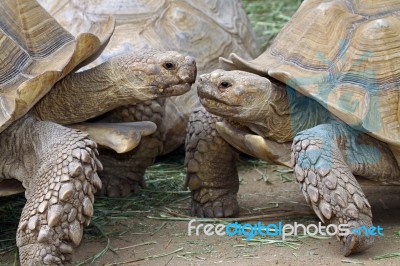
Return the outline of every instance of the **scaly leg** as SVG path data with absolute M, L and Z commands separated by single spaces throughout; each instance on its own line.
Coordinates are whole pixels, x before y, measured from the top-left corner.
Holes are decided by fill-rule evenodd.
M 5 148 L 0 159 L 0 171 L 4 178 L 15 178 L 21 181 L 26 189 L 25 195 L 27 200 L 22 212 L 17 232 L 17 245 L 19 249 L 21 265 L 58 265 L 63 263 L 76 246 L 81 242 L 83 227 L 88 225 L 93 214 L 94 193 L 101 187 L 101 182 L 96 172 L 97 168 L 101 168 L 101 164 L 96 158 L 96 144 L 88 139 L 86 135 L 75 130 L 63 127 L 54 123 L 39 121 L 27 115 L 0 134 L 0 146 Z
M 237 194 L 239 187 L 239 182 L 236 161 L 238 157 L 238 152 L 223 139 L 219 135 L 215 127 L 215 123 L 223 119 L 209 113 L 202 107 L 194 111 L 189 121 L 188 131 L 186 141 L 186 154 L 185 163 L 187 166 L 187 173 L 186 184 L 192 192 L 192 201 L 191 212 L 193 216 L 208 217 L 228 217 L 237 215 L 239 211 L 237 199 Z
M 162 122 L 164 111 L 164 104 L 165 100 L 160 99 L 137 104 L 119 107 L 105 114 L 97 121 L 114 123 L 119 122 L 150 121 L 154 122 L 158 127 L 156 132 L 149 136 L 143 137 L 139 145 L 133 150 L 127 153 L 119 154 L 111 150 L 105 149 L 100 149 L 100 159 L 104 166 L 104 170 L 100 175 L 103 184 L 103 188 L 99 194 L 114 197 L 128 196 L 133 193 L 137 193 L 140 187 L 145 187 L 144 175 L 146 168 L 153 164 L 155 159 L 161 152 L 163 148 L 162 136 L 159 127 Z
M 301 185 L 302 191 L 307 201 L 323 222 L 337 224 L 347 224 L 350 230 L 364 226 L 372 226 L 372 218 L 371 207 L 360 186 L 353 174 L 376 180 L 384 178 L 388 180 L 397 178 L 400 172 L 395 159 L 388 146 L 365 134 L 360 133 L 348 126 L 335 121 L 330 124 L 323 124 L 299 133 L 294 140 L 292 148 L 292 157 L 296 179 Z M 351 234 L 339 237 L 344 246 L 344 252 L 345 256 L 368 249 L 373 243 L 373 236 Z
M 101 118 L 101 122 L 122 122 L 145 121 L 153 121 L 157 126 L 157 131 L 149 136 L 143 137 L 138 147 L 130 152 L 123 154 L 118 154 L 112 151 L 103 149 L 100 152 L 100 157 L 105 169 L 100 176 L 102 180 L 104 189 L 102 190 L 102 194 L 115 197 L 124 196 L 138 192 L 139 188 L 145 186 L 144 175 L 147 168 L 153 164 L 157 156 L 171 152 L 184 144 L 187 121 L 184 115 L 170 99 L 158 99 L 138 104 L 120 107 L 108 113 Z
M 112 197 L 122 197 L 139 192 L 140 187 L 145 187 L 144 175 L 147 168 L 153 164 L 156 157 L 160 152 L 160 147 L 162 144 L 156 136 L 151 136 L 143 137 L 139 145 L 133 151 L 121 154 L 118 154 L 112 150 L 100 149 L 100 158 L 104 166 L 104 170 L 100 174 L 101 179 L 103 184 L 103 188 L 100 193 Z

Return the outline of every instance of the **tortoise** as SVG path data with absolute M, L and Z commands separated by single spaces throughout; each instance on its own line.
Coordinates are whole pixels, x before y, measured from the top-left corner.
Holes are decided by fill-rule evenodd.
M 15 179 L 23 183 L 27 201 L 23 209 L 17 231 L 17 244 L 22 265 L 61 264 L 81 241 L 83 227 L 88 225 L 93 214 L 94 193 L 102 186 L 97 172 L 103 168 L 99 161 L 96 140 L 102 145 L 120 151 L 132 149 L 137 146 L 141 136 L 149 135 L 156 130 L 154 123 L 80 123 L 130 102 L 137 102 L 184 93 L 188 91 L 195 80 L 196 68 L 194 58 L 172 51 L 162 52 L 150 49 L 134 51 L 110 59 L 97 67 L 80 72 L 74 71 L 95 59 L 103 50 L 114 29 L 115 21 L 110 17 L 92 17 L 84 22 L 86 27 L 75 37 L 66 30 L 34 0 L 4 0 L 0 6 L 0 94 L 0 145 L 2 154 L 0 160 L 0 195 L 4 196 L 18 191 L 11 180 Z M 75 128 L 87 129 L 86 133 Z
M 352 230 L 373 226 L 371 207 L 355 176 L 386 185 L 400 185 L 399 155 L 400 139 L 399 111 L 400 39 L 400 3 L 396 1 L 344 1 L 306 0 L 266 51 L 254 60 L 245 60 L 234 54 L 227 59 L 221 59 L 221 69 L 200 76 L 198 90 L 201 102 L 209 112 L 224 117 L 224 121 L 216 123 L 217 130 L 223 138 L 235 148 L 258 158 L 293 167 L 295 177 L 305 198 L 322 222 L 333 224 L 345 224 L 350 231 L 339 238 L 344 245 L 344 255 L 360 252 L 373 245 L 373 236 L 364 233 L 360 235 Z M 196 215 L 211 217 L 223 216 L 224 207 L 209 195 L 223 191 L 223 197 L 231 196 L 233 207 L 237 210 L 236 191 L 229 182 L 234 178 L 214 174 L 233 166 L 227 155 L 213 163 L 220 165 L 219 169 L 205 167 L 201 157 L 192 159 L 189 163 L 198 166 L 199 171 L 215 177 L 217 184 L 213 184 L 214 179 L 201 179 L 199 175 L 189 181 L 197 185 L 196 191 L 203 196 L 202 208 Z M 197 144 L 197 149 L 206 149 L 208 143 Z M 221 186 L 221 178 L 226 178 L 227 186 Z M 191 133 L 197 129 L 193 123 Z
M 251 28 L 241 2 L 237 0 L 229 1 L 186 0 L 182 1 L 173 0 L 155 1 L 136 0 L 130 1 L 117 0 L 109 1 L 97 1 L 93 0 L 81 1 L 59 1 L 41 0 L 39 2 L 66 28 L 79 29 L 80 25 L 75 23 L 75 19 L 95 15 L 113 15 L 116 19 L 117 25 L 114 33 L 106 49 L 92 65 L 96 65 L 115 55 L 137 49 L 149 47 L 162 50 L 166 49 L 186 53 L 196 58 L 198 73 L 208 72 L 218 67 L 218 57 L 227 56 L 232 52 L 239 53 L 246 58 L 253 58 L 259 54 Z M 100 157 L 105 169 L 100 175 L 104 185 L 101 193 L 110 196 L 125 196 L 138 191 L 139 186 L 145 186 L 144 178 L 145 169 L 152 164 L 157 156 L 167 154 L 184 145 L 187 125 L 190 115 L 194 112 L 206 112 L 201 106 L 195 88 L 189 92 L 180 96 L 154 100 L 137 104 L 132 104 L 118 108 L 96 119 L 97 121 L 108 122 L 153 121 L 157 126 L 157 131 L 152 135 L 142 139 L 138 147 L 130 153 L 118 154 L 110 150 L 101 150 Z M 204 123 L 214 123 L 218 118 L 208 113 L 210 120 Z

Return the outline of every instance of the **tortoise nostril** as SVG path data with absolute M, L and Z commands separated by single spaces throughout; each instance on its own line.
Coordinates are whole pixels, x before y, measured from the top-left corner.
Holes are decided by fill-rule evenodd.
M 185 60 L 188 64 L 195 65 L 196 63 L 195 64 L 195 59 L 194 58 L 190 56 L 186 56 L 185 59 Z
M 206 74 L 204 74 L 199 77 L 199 82 L 204 82 L 206 79 Z

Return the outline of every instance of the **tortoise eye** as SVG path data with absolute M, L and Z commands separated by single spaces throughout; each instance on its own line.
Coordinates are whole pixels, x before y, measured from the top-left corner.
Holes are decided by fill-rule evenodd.
M 167 62 L 163 64 L 163 67 L 168 70 L 172 70 L 175 69 L 175 64 L 171 62 Z
M 220 84 L 220 87 L 225 89 L 231 86 L 231 84 L 230 83 L 226 81 L 222 81 Z

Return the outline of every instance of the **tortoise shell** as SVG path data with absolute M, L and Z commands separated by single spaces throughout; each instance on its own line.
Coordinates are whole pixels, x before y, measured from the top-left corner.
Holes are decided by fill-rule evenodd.
M 56 82 L 82 63 L 87 63 L 95 57 L 91 57 L 103 48 L 110 37 L 114 27 L 114 20 L 110 18 L 100 19 L 89 22 L 86 29 L 87 33 L 81 34 L 75 37 L 67 31 L 34 0 L 4 0 L 0 6 L 0 63 L 0 133 L 14 121 L 28 112 L 51 88 Z
M 268 49 L 261 55 L 253 61 L 246 61 L 233 54 L 229 60 L 220 60 L 227 69 L 237 68 L 262 75 L 271 77 L 283 82 L 301 94 L 313 98 L 335 115 L 349 125 L 394 146 L 400 146 L 400 126 L 399 122 L 400 84 L 400 2 L 393 0 L 380 1 L 372 0 L 337 0 L 333 1 L 325 0 L 305 0 L 291 20 L 283 29 Z
M 254 35 L 242 5 L 241 1 L 209 0 L 136 0 L 132 1 L 120 0 L 89 0 L 85 1 L 71 0 L 40 0 L 39 2 L 66 28 L 72 32 L 76 31 L 81 27 L 75 21 L 77 17 L 84 21 L 83 17 L 94 15 L 112 15 L 116 18 L 117 24 L 115 32 L 107 48 L 95 63 L 99 64 L 112 56 L 129 51 L 149 47 L 161 50 L 173 50 L 187 54 L 196 58 L 196 62 L 199 72 L 209 71 L 218 67 L 218 60 L 219 56 L 225 56 L 234 51 L 241 54 L 248 59 L 253 58 L 259 54 L 254 39 Z

